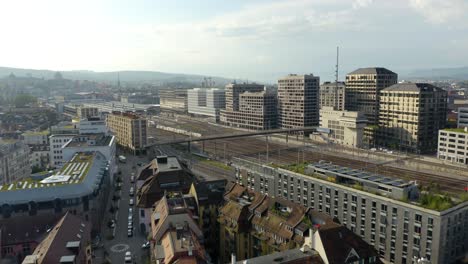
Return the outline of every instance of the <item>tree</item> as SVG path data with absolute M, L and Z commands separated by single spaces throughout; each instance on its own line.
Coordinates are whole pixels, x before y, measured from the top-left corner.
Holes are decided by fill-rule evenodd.
M 20 108 L 32 103 L 36 103 L 37 102 L 37 98 L 31 95 L 27 94 L 19 94 L 21 95 L 17 95 L 14 100 L 14 103 L 17 108 Z

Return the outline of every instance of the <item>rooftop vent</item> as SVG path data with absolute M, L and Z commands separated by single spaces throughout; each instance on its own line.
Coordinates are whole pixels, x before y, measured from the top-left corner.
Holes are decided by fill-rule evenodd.
M 67 264 L 71 264 L 75 263 L 75 255 L 70 255 L 66 256 L 62 256 L 60 259 L 59 263 Z

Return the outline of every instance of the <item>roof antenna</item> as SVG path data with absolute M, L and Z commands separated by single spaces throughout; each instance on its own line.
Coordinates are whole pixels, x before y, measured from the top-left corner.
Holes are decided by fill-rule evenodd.
M 336 53 L 336 63 L 335 78 L 336 84 L 338 87 L 338 82 L 339 66 L 339 46 L 337 46 Z

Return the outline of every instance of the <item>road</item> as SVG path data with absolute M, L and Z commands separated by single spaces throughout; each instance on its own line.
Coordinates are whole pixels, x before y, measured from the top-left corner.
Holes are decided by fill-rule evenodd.
M 104 249 L 101 249 L 95 252 L 96 258 L 96 263 L 103 263 L 102 255 L 106 252 L 111 263 L 124 263 L 124 256 L 126 251 L 130 251 L 133 256 L 134 263 L 148 263 L 149 255 L 148 249 L 142 249 L 141 246 L 146 240 L 146 236 L 138 231 L 138 214 L 135 206 L 130 206 L 129 203 L 130 198 L 136 199 L 134 197 L 130 197 L 129 192 L 130 187 L 135 185 L 130 182 L 130 177 L 133 171 L 136 175 L 137 162 L 147 162 L 147 157 L 135 157 L 130 154 L 124 155 L 128 158 L 125 164 L 119 163 L 119 168 L 122 173 L 119 175 L 122 180 L 122 186 L 120 191 L 116 192 L 120 194 L 120 198 L 117 202 L 110 201 L 109 209 L 111 205 L 118 205 L 118 209 L 114 215 L 109 212 L 109 218 L 103 220 L 103 239 Z M 129 208 L 133 207 L 133 236 L 128 238 L 128 224 Z M 112 240 L 108 236 L 114 231 L 106 225 L 111 218 L 114 218 L 116 223 L 115 232 L 115 236 Z M 99 251 L 103 251 L 100 255 Z

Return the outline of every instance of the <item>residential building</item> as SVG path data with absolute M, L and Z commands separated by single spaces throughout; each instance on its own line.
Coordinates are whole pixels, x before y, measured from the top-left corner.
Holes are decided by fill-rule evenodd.
M 345 109 L 351 111 L 358 111 L 364 113 L 368 120 L 369 124 L 374 125 L 378 125 L 380 96 L 380 91 L 388 87 L 397 83 L 398 78 L 397 74 L 385 68 L 376 67 L 372 68 L 361 68 L 347 74 L 346 78 Z
M 220 122 L 225 125 L 251 130 L 265 130 L 272 129 L 277 127 L 277 96 L 275 92 L 270 90 L 265 90 L 257 92 L 243 91 L 242 93 L 238 93 L 234 102 L 232 102 L 232 108 L 237 110 L 230 111 L 230 110 L 221 111 Z M 235 90 L 239 91 L 240 89 Z
M 458 128 L 461 128 L 468 127 L 468 107 L 462 107 L 458 108 L 458 115 L 457 122 Z
M 49 138 L 49 149 L 50 153 L 49 157 L 50 163 L 50 167 L 54 168 L 58 168 L 62 167 L 64 163 L 69 160 L 65 160 L 63 156 L 63 146 L 74 138 L 77 134 L 52 134 Z
M 102 118 L 98 117 L 89 117 L 87 118 L 82 119 L 79 121 L 78 130 L 79 134 L 109 134 L 109 130 L 106 124 L 106 120 Z
M 106 214 L 106 207 L 110 186 L 110 179 L 108 171 L 109 164 L 104 156 L 98 152 L 88 152 L 84 153 L 78 153 L 58 171 L 52 175 L 48 175 L 33 177 L 26 180 L 19 180 L 10 184 L 4 184 L 0 186 L 0 201 L 2 201 L 1 213 L 4 219 L 20 219 L 26 216 L 36 216 L 40 217 L 44 215 L 51 217 L 62 213 L 68 211 L 83 218 L 91 223 L 95 232 L 99 232 L 102 220 Z
M 35 145 L 48 145 L 49 143 L 49 138 L 48 140 L 49 135 L 49 131 L 48 130 L 44 130 L 42 131 L 32 131 L 24 132 L 22 135 L 22 141 L 26 144 L 30 146 Z
M 335 110 L 342 111 L 345 109 L 345 87 L 346 87 L 344 82 L 326 82 L 320 85 L 320 108 L 327 107 L 331 107 Z
M 299 169 L 291 167 L 274 167 L 236 158 L 233 162 L 236 172 L 236 182 L 254 191 L 261 191 L 271 197 L 283 198 L 293 202 L 307 206 L 338 219 L 341 223 L 374 247 L 385 261 L 393 263 L 412 263 L 413 259 L 425 257 L 432 263 L 452 263 L 464 257 L 467 251 L 468 239 L 468 201 L 463 202 L 452 197 L 443 205 L 430 196 L 438 194 L 424 193 L 420 194 L 417 186 L 414 182 L 410 182 L 395 178 L 332 164 L 325 161 L 306 165 Z
M 27 256 L 23 261 L 22 264 L 37 264 L 60 263 L 91 263 L 92 259 L 91 246 L 91 230 L 90 223 L 84 220 L 79 217 L 67 212 L 60 220 L 50 231 L 42 242 L 37 246 L 32 254 Z
M 363 147 L 363 140 L 364 128 L 366 127 L 367 121 L 364 114 L 357 112 L 343 110 L 343 111 L 334 110 L 334 107 L 324 106 L 320 111 L 320 131 L 326 138 L 326 140 L 340 144 L 355 147 Z
M 21 217 L 7 218 L 2 217 L 0 220 L 0 260 L 5 261 L 8 263 L 21 263 L 26 256 L 33 253 L 35 249 L 58 221 L 63 217 L 63 213 L 61 214 L 33 215 L 34 216 L 26 215 Z
M 31 172 L 30 159 L 30 150 L 28 146 L 21 141 L 11 140 L 4 140 L 0 139 L 0 184 L 8 184 L 24 178 L 29 177 Z
M 31 168 L 36 169 L 44 170 L 48 168 L 50 164 L 50 149 L 49 145 L 34 145 L 30 146 L 30 164 Z
M 116 136 L 117 140 L 117 144 L 132 151 L 137 152 L 144 152 L 145 148 L 148 144 L 147 139 L 147 132 L 148 124 L 147 119 L 141 116 L 131 113 L 118 112 L 114 112 L 107 116 L 107 125 L 112 133 Z
M 147 232 L 151 229 L 150 218 L 154 203 L 162 198 L 166 192 L 179 192 L 186 193 L 189 191 L 194 179 L 188 172 L 188 171 L 178 160 L 176 156 L 158 156 L 149 163 L 143 166 L 139 171 L 137 177 L 136 205 L 139 211 L 139 221 L 141 232 Z
M 455 163 L 468 165 L 468 127 L 463 127 L 465 128 L 447 129 L 439 130 L 438 141 L 438 150 L 437 155 L 439 159 L 449 161 Z
M 203 243 L 204 239 L 203 234 L 195 220 L 197 217 L 196 205 L 193 197 L 185 197 L 180 194 L 172 194 L 171 197 L 165 196 L 155 204 L 154 212 L 151 215 L 151 259 L 157 263 L 205 263 L 209 262 L 209 257 L 206 253 Z
M 319 99 L 320 93 L 320 80 L 318 76 L 312 75 L 314 74 L 302 75 L 291 74 L 278 80 L 278 103 L 279 127 L 284 129 L 317 126 L 319 125 L 319 113 L 320 103 Z
M 437 148 L 437 139 L 439 129 L 444 128 L 446 123 L 447 109 L 447 92 L 441 88 L 425 83 L 398 83 L 382 90 L 380 94 L 379 127 L 377 138 L 377 144 L 414 152 L 423 153 L 434 153 Z
M 192 183 L 190 190 L 188 194 L 193 196 L 197 205 L 198 211 L 198 218 L 196 221 L 203 233 L 205 240 L 204 244 L 207 252 L 211 257 L 212 263 L 218 263 L 219 250 L 219 245 L 218 241 L 219 237 L 219 224 L 217 220 L 220 208 L 224 202 L 224 195 L 227 182 L 226 180 L 215 180 L 213 181 L 205 181 L 194 183 Z
M 215 121 L 219 121 L 220 114 L 220 110 L 225 108 L 225 93 L 224 89 L 212 88 L 195 88 L 187 91 L 188 103 L 188 112 L 189 114 L 205 116 L 212 117 Z
M 77 116 L 79 120 L 84 119 L 86 119 L 92 117 L 98 117 L 99 115 L 99 109 L 96 107 L 90 107 L 82 105 L 78 107 L 77 108 Z
M 348 249 L 341 252 L 335 250 L 336 254 L 343 258 L 347 257 L 353 249 L 358 258 L 353 261 L 363 261 L 360 263 L 376 263 L 374 262 L 367 262 L 371 257 L 376 258 L 375 250 L 352 232 L 342 232 L 343 236 L 342 240 L 334 238 L 331 244 L 326 240 L 314 239 L 313 235 L 328 229 L 340 228 L 339 224 L 335 223 L 331 217 L 282 198 L 273 198 L 237 184 L 231 184 L 226 188 L 225 205 L 221 208 L 219 219 L 221 229 L 220 234 L 220 241 L 221 263 L 227 263 L 233 253 L 238 260 L 250 259 L 280 252 L 285 252 L 302 246 L 305 252 L 307 247 L 320 253 L 325 250 L 331 250 L 344 240 L 348 242 Z M 325 258 L 326 263 L 345 263 L 329 261 Z M 311 243 L 311 238 L 316 243 Z

